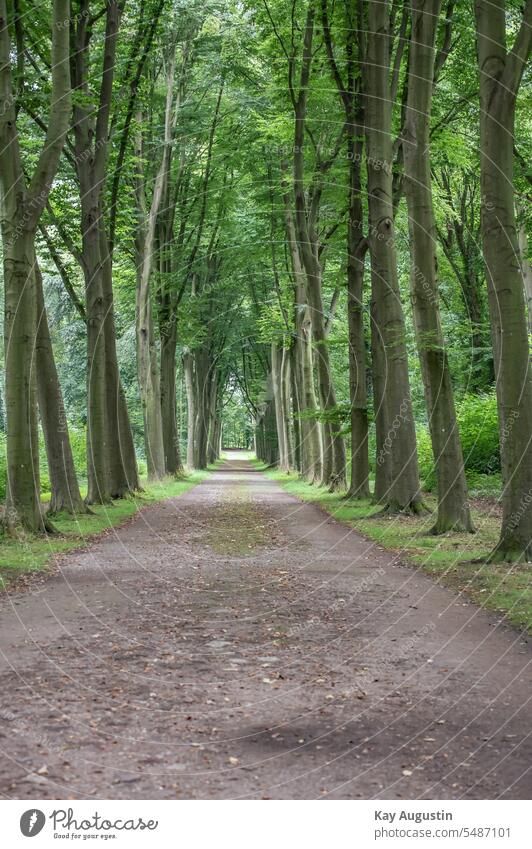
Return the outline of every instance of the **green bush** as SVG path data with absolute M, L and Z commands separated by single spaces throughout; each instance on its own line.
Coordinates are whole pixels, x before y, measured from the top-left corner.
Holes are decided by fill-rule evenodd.
M 87 468 L 86 433 L 85 429 L 81 429 L 73 426 L 69 426 L 69 433 L 75 468 L 80 481 L 86 480 Z
M 436 477 L 434 461 L 430 436 L 427 426 L 419 426 L 417 429 L 417 443 L 419 466 L 419 471 L 422 485 L 424 489 L 430 492 L 436 487 Z
M 82 483 L 86 480 L 86 439 L 85 430 L 77 428 L 73 426 L 69 426 L 69 433 L 75 466 L 79 481 Z M 51 485 L 49 476 L 45 445 L 42 431 L 39 432 L 39 456 L 41 492 L 45 493 L 50 492 Z M 7 481 L 6 450 L 6 443 L 5 432 L 0 435 L 0 502 L 5 500 Z
M 483 474 L 491 474 L 499 472 L 501 467 L 500 462 L 498 418 L 496 397 L 494 392 L 489 394 L 465 396 L 459 406 L 458 418 L 466 471 L 473 471 Z
M 469 395 L 464 397 L 458 408 L 458 420 L 467 477 L 472 482 L 477 481 L 478 476 L 495 475 L 500 472 L 500 460 L 497 406 L 495 393 L 479 395 Z M 435 488 L 436 482 L 434 462 L 429 431 L 427 426 L 420 426 L 417 432 L 420 474 L 424 487 L 429 491 Z

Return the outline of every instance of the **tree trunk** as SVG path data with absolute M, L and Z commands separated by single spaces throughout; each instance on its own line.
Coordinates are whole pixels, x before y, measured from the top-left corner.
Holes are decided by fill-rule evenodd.
M 286 453 L 287 471 L 293 468 L 295 463 L 294 454 L 294 443 L 291 422 L 294 418 L 291 414 L 291 360 L 290 349 L 283 345 L 280 375 L 280 389 L 281 393 L 284 422 Z
M 282 471 L 289 471 L 288 450 L 287 440 L 288 436 L 286 429 L 286 421 L 284 405 L 284 394 L 282 386 L 281 368 L 283 354 L 283 350 L 278 347 L 278 342 L 274 340 L 271 344 L 271 385 L 276 418 L 277 438 L 279 449 L 279 466 Z
M 363 305 L 364 263 L 367 243 L 363 233 L 363 214 L 361 176 L 362 147 L 360 121 L 361 115 L 359 110 L 357 122 L 351 124 L 348 139 L 348 157 L 350 165 L 349 216 L 347 228 L 347 264 L 349 367 L 351 435 L 351 473 L 348 497 L 356 499 L 370 498 L 369 481 L 368 426 L 367 397 L 366 354 Z
M 194 469 L 194 462 L 196 435 L 196 409 L 194 387 L 194 360 L 191 353 L 188 351 L 183 354 L 183 368 L 184 372 L 187 402 L 187 456 L 186 463 L 189 470 Z
M 299 473 L 302 474 L 302 456 L 303 452 L 301 444 L 300 395 L 297 378 L 298 362 L 298 346 L 296 340 L 292 340 L 290 351 L 290 391 L 292 400 L 293 414 L 293 464 Z
M 4 327 L 5 341 L 5 368 L 6 372 L 5 389 L 7 469 L 6 516 L 8 527 L 14 528 L 19 524 L 31 531 L 40 531 L 44 529 L 40 500 L 40 487 L 36 384 L 33 347 L 37 322 L 34 272 L 33 274 L 34 233 L 18 230 L 4 219 L 2 228 L 4 263 L 5 313 Z
M 139 130 L 136 146 L 137 170 L 135 185 L 138 220 L 138 228 L 135 240 L 137 277 L 136 307 L 137 370 L 144 424 L 144 438 L 149 480 L 161 480 L 165 474 L 165 462 L 159 368 L 157 356 L 152 306 L 151 281 L 155 243 L 155 230 L 166 174 L 169 152 L 168 125 L 172 102 L 172 90 L 173 72 L 167 81 L 167 94 L 165 116 L 165 138 L 162 160 L 157 173 L 149 213 L 146 207 L 146 192 L 144 171 L 142 135 Z M 140 112 L 138 116 L 139 125 L 143 122 Z
M 408 93 L 403 139 L 403 151 L 405 171 L 405 188 L 408 210 L 411 259 L 411 293 L 415 331 L 423 381 L 433 453 L 436 465 L 438 488 L 438 513 L 433 532 L 439 534 L 452 530 L 472 531 L 464 466 L 447 355 L 441 326 L 437 277 L 436 230 L 432 197 L 430 158 L 430 125 L 437 27 L 442 0 L 412 0 L 412 33 L 410 45 Z
M 503 516 L 499 543 L 488 559 L 495 561 L 532 561 L 532 376 L 524 297 L 523 277 L 519 263 L 519 251 L 514 205 L 513 162 L 515 103 L 525 63 L 530 51 L 532 36 L 532 1 L 527 0 L 521 27 L 510 53 L 506 49 L 505 0 L 476 0 L 475 6 L 480 77 L 480 100 L 481 184 L 482 196 L 481 223 L 495 361 L 496 387 L 499 417 L 503 490 L 502 496 Z
M 529 258 L 529 248 L 525 222 L 521 222 L 519 227 L 518 236 L 518 241 L 523 279 L 528 321 L 528 333 L 532 336 L 532 265 Z
M 369 238 L 371 261 L 372 294 L 376 307 L 374 316 L 378 323 L 374 330 L 382 339 L 386 371 L 386 388 L 378 403 L 384 403 L 389 428 L 377 458 L 377 463 L 390 453 L 390 475 L 386 505 L 388 511 L 419 512 L 422 508 L 419 479 L 415 430 L 410 393 L 405 324 L 398 281 L 393 206 L 391 117 L 392 106 L 389 83 L 389 3 L 370 3 L 368 9 L 368 33 L 364 80 L 365 94 L 366 157 L 368 174 Z
M 166 473 L 172 475 L 180 475 L 183 471 L 180 453 L 178 428 L 177 423 L 176 392 L 176 359 L 177 329 L 175 320 L 171 320 L 170 325 L 165 324 L 161 334 L 160 384 L 163 439 Z
M 279 458 L 275 405 L 272 398 L 263 404 L 263 409 L 259 411 L 258 420 L 258 426 L 256 430 L 258 451 L 257 456 L 270 467 L 277 465 Z
M 55 362 L 44 301 L 41 270 L 35 257 L 34 271 L 37 318 L 36 363 L 38 404 L 45 442 L 51 486 L 51 497 L 49 515 L 64 511 L 72 514 L 88 512 L 80 493 L 71 447 L 65 410 Z
M 37 326 L 37 317 L 34 266 L 36 229 L 56 173 L 70 117 L 71 105 L 69 73 L 69 30 L 62 23 L 69 20 L 69 0 L 53 0 L 51 66 L 52 86 L 46 138 L 38 157 L 31 180 L 26 184 L 19 141 L 11 65 L 13 60 L 6 1 L 0 1 L 0 157 L 0 192 L 2 196 L 2 220 L 4 292 L 5 393 L 7 469 L 6 524 L 9 529 L 20 525 L 30 531 L 42 531 L 46 526 L 40 504 L 36 378 L 33 360 Z
M 290 255 L 292 272 L 294 283 L 294 321 L 295 335 L 293 343 L 294 355 L 294 380 L 297 411 L 300 417 L 298 422 L 300 467 L 301 475 L 312 483 L 319 483 L 321 479 L 322 453 L 319 426 L 317 420 L 317 404 L 314 385 L 312 354 L 311 323 L 307 301 L 304 272 L 297 243 L 295 230 L 288 193 L 283 192 L 285 219 L 285 229 Z
M 112 498 L 122 498 L 131 492 L 139 490 L 140 486 L 136 456 L 125 396 L 119 370 L 116 347 L 116 331 L 115 327 L 112 267 L 112 261 L 104 225 L 103 215 L 100 215 L 100 249 L 102 264 L 102 286 L 104 313 L 106 413 L 109 450 L 109 489 Z
M 117 0 L 109 0 L 106 6 L 106 21 L 100 94 L 94 122 L 94 107 L 87 105 L 90 32 L 86 15 L 79 16 L 71 30 L 77 34 L 72 46 L 71 67 L 73 87 L 79 96 L 74 102 L 73 126 L 75 143 L 75 160 L 80 192 L 82 253 L 81 260 L 85 281 L 87 329 L 87 442 L 88 482 L 87 503 L 109 503 L 113 491 L 122 491 L 122 475 L 117 472 L 117 458 L 120 454 L 115 408 L 120 393 L 116 387 L 117 375 L 114 371 L 112 351 L 106 342 L 110 332 L 105 310 L 109 305 L 109 293 L 107 287 L 112 284 L 108 252 L 102 250 L 104 244 L 102 233 L 104 229 L 102 200 L 108 152 L 108 134 L 117 41 L 120 18 L 120 8 Z M 114 389 L 108 385 L 110 380 L 115 383 Z
M 111 502 L 111 484 L 109 470 L 110 449 L 107 416 L 107 389 L 104 303 L 101 258 L 99 240 L 99 221 L 100 209 L 97 194 L 88 184 L 88 180 L 80 180 L 82 212 L 82 248 L 84 261 L 87 325 L 87 456 L 88 470 L 87 477 L 88 485 L 86 501 L 89 504 L 98 503 L 103 504 Z
M 293 182 L 295 205 L 295 232 L 297 239 L 297 246 L 304 275 L 312 329 L 312 340 L 316 358 L 318 391 L 320 402 L 320 410 L 324 414 L 321 474 L 320 482 L 335 491 L 346 486 L 346 468 L 345 447 L 339 422 L 335 421 L 336 403 L 326 336 L 322 292 L 322 269 L 319 258 L 319 243 L 316 226 L 316 217 L 318 213 L 322 174 L 318 177 L 312 203 L 309 210 L 305 194 L 304 155 L 307 98 L 313 52 L 312 48 L 315 12 L 315 3 L 309 0 L 304 31 L 299 93 L 294 102 Z
M 385 396 L 386 390 L 386 360 L 382 338 L 380 330 L 382 321 L 379 311 L 379 304 L 373 290 L 371 301 L 371 373 L 376 442 L 375 465 L 375 480 L 373 496 L 373 501 L 384 506 L 388 503 L 391 478 L 391 459 L 389 447 L 386 443 L 389 431 L 388 409 Z

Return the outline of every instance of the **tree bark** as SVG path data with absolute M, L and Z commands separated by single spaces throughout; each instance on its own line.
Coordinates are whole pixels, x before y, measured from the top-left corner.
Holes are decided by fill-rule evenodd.
M 351 471 L 348 497 L 356 499 L 369 498 L 369 473 L 366 356 L 363 310 L 364 261 L 367 248 L 367 241 L 364 236 L 361 176 L 361 167 L 363 148 L 363 112 L 361 100 L 358 70 L 362 67 L 365 48 L 365 39 L 363 31 L 362 6 L 345 4 L 345 70 L 341 71 L 336 59 L 329 21 L 328 0 L 321 0 L 322 29 L 330 68 L 345 112 L 349 177 L 347 237 L 347 273 L 350 407 Z M 355 63 L 356 55 L 358 68 Z
M 162 199 L 167 185 L 172 141 L 172 118 L 174 98 L 175 45 L 170 59 L 166 79 L 166 100 L 165 107 L 163 153 L 155 181 L 150 209 L 146 211 L 146 201 L 142 141 L 140 134 L 137 143 L 138 167 L 136 181 L 136 195 L 139 218 L 139 227 L 136 240 L 137 250 L 137 368 L 144 422 L 145 446 L 149 479 L 161 479 L 166 473 L 165 451 L 163 429 L 159 367 L 157 357 L 152 309 L 151 282 L 156 225 Z
M 161 331 L 160 380 L 160 393 L 164 452 L 166 473 L 172 475 L 180 475 L 183 471 L 180 452 L 177 418 L 176 397 L 176 362 L 177 328 L 175 316 L 172 316 L 169 323 L 165 324 Z
M 183 355 L 183 368 L 184 372 L 187 402 L 187 454 L 186 463 L 189 470 L 194 469 L 194 461 L 196 437 L 196 410 L 194 386 L 194 360 L 190 351 L 186 351 Z
M 415 330 L 424 388 L 433 453 L 436 466 L 438 490 L 438 514 L 432 533 L 440 534 L 451 530 L 473 531 L 468 501 L 467 486 L 448 361 L 441 325 L 437 276 L 436 229 L 432 197 L 430 158 L 430 126 L 437 28 L 442 0 L 411 0 L 411 33 L 407 106 L 402 145 L 405 171 L 404 187 L 407 201 L 410 238 L 411 266 L 411 295 Z
M 294 125 L 293 184 L 295 203 L 295 228 L 301 264 L 305 274 L 306 289 L 312 329 L 312 340 L 316 358 L 317 383 L 321 411 L 323 415 L 322 429 L 323 441 L 322 448 L 321 483 L 333 490 L 344 488 L 346 484 L 346 466 L 345 447 L 339 422 L 335 420 L 336 400 L 332 376 L 324 316 L 322 292 L 322 269 L 319 258 L 319 248 L 316 221 L 321 191 L 321 173 L 316 185 L 310 208 L 307 208 L 304 180 L 304 147 L 308 89 L 313 55 L 312 48 L 316 8 L 313 0 L 309 0 L 303 36 L 303 45 L 298 96 L 294 100 Z
M 94 127 L 93 110 L 85 102 L 89 94 L 88 73 L 90 34 L 88 30 L 89 12 L 87 0 L 82 0 L 75 28 L 76 38 L 71 59 L 72 87 L 83 97 L 78 97 L 74 107 L 73 126 L 75 142 L 75 160 L 80 191 L 82 251 L 80 260 L 85 278 L 87 329 L 87 440 L 88 482 L 87 503 L 108 503 L 113 495 L 125 495 L 131 480 L 132 487 L 138 488 L 136 464 L 132 459 L 132 443 L 124 394 L 121 388 L 116 357 L 112 303 L 112 270 L 103 217 L 103 191 L 107 164 L 109 125 L 120 14 L 120 8 L 117 0 L 109 0 L 106 9 L 106 23 L 101 82 Z
M 532 265 L 529 256 L 529 247 L 525 222 L 521 222 L 519 226 L 518 235 L 518 240 L 522 273 L 523 277 L 525 298 L 528 322 L 528 329 L 529 335 L 532 335 Z
M 287 471 L 293 469 L 295 464 L 294 451 L 294 443 L 291 425 L 293 418 L 291 411 L 291 361 L 290 350 L 283 344 L 280 375 L 280 389 L 281 393 L 284 422 L 286 453 Z
M 375 329 L 382 339 L 386 371 L 386 388 L 378 403 L 385 403 L 388 431 L 378 453 L 377 462 L 390 453 L 390 476 L 386 505 L 387 511 L 418 512 L 422 509 L 419 479 L 415 430 L 410 393 L 405 324 L 398 279 L 393 208 L 392 151 L 391 125 L 392 107 L 389 82 L 390 24 L 389 2 L 369 3 L 368 18 L 367 52 L 364 71 L 366 144 L 366 158 L 368 175 L 369 237 L 371 260 L 372 293 L 376 306 L 374 316 L 378 323 Z
M 282 367 L 283 349 L 279 347 L 278 343 L 275 339 L 271 344 L 271 384 L 276 418 L 277 438 L 279 449 L 279 468 L 283 471 L 289 471 L 288 445 L 288 435 L 286 427 L 286 418 L 284 406 L 285 400 L 282 384 L 282 378 L 281 373 Z
M 193 352 L 194 362 L 194 382 L 193 386 L 195 414 L 194 443 L 194 468 L 201 469 L 207 469 L 207 458 L 209 431 L 210 381 L 211 377 L 210 372 L 211 363 L 209 353 L 204 344 Z
M 55 363 L 44 300 L 41 272 L 36 257 L 34 267 L 37 317 L 36 361 L 38 406 L 45 442 L 51 488 L 51 499 L 48 513 L 52 515 L 63 511 L 73 514 L 88 512 L 80 493 L 72 452 L 62 394 Z
M 129 492 L 140 490 L 137 460 L 125 397 L 119 370 L 116 348 L 116 338 L 112 273 L 112 260 L 103 223 L 103 215 L 100 215 L 100 251 L 102 262 L 102 290 L 104 313 L 105 373 L 106 377 L 105 382 L 106 397 L 105 401 L 107 430 L 110 449 L 108 472 L 109 490 L 112 498 L 122 498 Z
M 12 60 L 6 1 L 0 0 L 0 97 L 2 104 L 0 115 L 0 189 L 2 197 L 2 227 L 5 301 L 4 314 L 7 475 L 6 524 L 10 530 L 19 525 L 30 531 L 42 531 L 47 526 L 40 507 L 36 379 L 33 357 L 37 326 L 36 296 L 34 266 L 36 229 L 56 172 L 69 122 L 71 105 L 68 60 L 69 56 L 69 30 L 62 23 L 69 18 L 69 0 L 54 0 L 52 15 L 52 45 L 51 62 L 52 86 L 47 134 L 29 184 L 25 180 L 19 141 L 11 65 Z
M 348 496 L 355 499 L 370 498 L 369 478 L 366 350 L 364 324 L 363 292 L 364 286 L 364 265 L 367 243 L 363 233 L 363 215 L 361 177 L 362 144 L 361 139 L 362 128 L 360 122 L 362 117 L 359 111 L 357 121 L 353 123 L 353 116 L 348 131 L 348 156 L 350 164 L 349 217 L 347 228 L 347 271 L 349 362 L 350 409 L 351 425 L 351 472 Z
M 476 0 L 477 45 L 480 77 L 480 104 L 481 179 L 482 199 L 481 222 L 495 363 L 496 384 L 499 418 L 503 491 L 502 495 L 503 515 L 500 539 L 489 561 L 532 561 L 532 377 L 523 285 L 515 217 L 513 180 L 515 103 L 523 72 L 532 45 L 532 1 L 527 0 L 520 29 L 510 51 L 506 47 L 505 0 Z
M 294 355 L 294 379 L 296 406 L 300 417 L 298 422 L 300 466 L 301 475 L 312 483 L 319 483 L 321 479 L 322 454 L 319 425 L 317 419 L 317 403 L 314 384 L 312 357 L 312 342 L 311 323 L 307 299 L 304 272 L 298 247 L 292 213 L 288 193 L 283 191 L 286 236 L 290 253 L 291 266 L 294 285 L 294 323 L 295 335 L 293 343 Z

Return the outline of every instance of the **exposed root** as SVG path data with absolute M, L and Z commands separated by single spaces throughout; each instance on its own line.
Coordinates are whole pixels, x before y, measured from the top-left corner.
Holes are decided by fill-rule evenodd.
M 335 476 L 329 481 L 328 488 L 328 492 L 333 493 L 345 490 L 346 483 L 344 478 L 339 476 Z
M 477 558 L 468 562 L 475 564 L 532 564 L 532 544 L 528 545 L 524 550 L 522 549 L 511 548 L 501 542 L 489 553 L 486 556 Z
M 413 500 L 406 506 L 390 503 L 385 504 L 384 508 L 367 518 L 376 519 L 387 518 L 397 516 L 419 516 L 429 514 L 433 512 L 420 500 Z
M 446 522 L 442 524 L 437 520 L 428 533 L 429 535 L 436 536 L 442 535 L 446 533 L 467 533 L 476 534 L 476 529 L 471 522 L 467 523 L 462 520 L 457 520 L 454 522 Z
M 343 500 L 350 501 L 366 501 L 370 499 L 371 495 L 368 486 L 368 488 L 359 487 L 358 489 L 354 490 L 348 490 L 346 494 L 343 496 Z

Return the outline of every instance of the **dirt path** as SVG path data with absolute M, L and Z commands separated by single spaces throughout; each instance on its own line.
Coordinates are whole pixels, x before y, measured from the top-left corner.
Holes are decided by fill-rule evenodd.
M 531 798 L 530 648 L 521 636 L 394 559 L 309 504 L 301 504 L 242 460 L 233 459 L 181 498 L 150 507 L 131 523 L 83 551 L 66 556 L 58 575 L 2 599 L 0 610 L 0 789 L 5 798 L 39 798 Z

